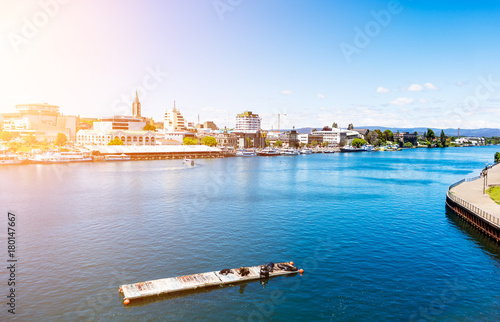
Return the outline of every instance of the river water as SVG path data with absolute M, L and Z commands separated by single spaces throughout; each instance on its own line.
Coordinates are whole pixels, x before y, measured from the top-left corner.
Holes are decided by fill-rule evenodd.
M 184 167 L 181 160 L 114 162 L 62 165 L 4 166 L 0 168 L 0 221 L 1 261 L 7 266 L 7 211 L 16 214 L 16 319 L 21 320 L 229 320 L 233 321 L 280 320 L 477 320 L 500 320 L 500 248 L 445 209 L 445 191 L 450 184 L 463 178 L 477 175 L 487 162 L 491 164 L 498 147 L 471 148 L 419 149 L 390 152 L 212 159 L 199 159 L 193 168 Z M 119 285 L 161 278 L 291 260 L 306 271 L 303 276 L 279 277 L 264 283 L 256 282 L 175 296 L 150 299 L 124 307 L 118 292 Z M 0 272 L 0 294 L 8 296 L 8 269 Z M 0 321 L 11 317 L 4 297 L 0 309 Z

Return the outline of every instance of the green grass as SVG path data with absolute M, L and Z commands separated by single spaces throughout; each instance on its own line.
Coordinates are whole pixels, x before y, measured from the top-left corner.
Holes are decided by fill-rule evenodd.
M 500 204 L 500 186 L 495 186 L 497 187 L 492 187 L 487 189 L 486 192 L 490 195 L 491 199 L 497 203 L 498 204 Z

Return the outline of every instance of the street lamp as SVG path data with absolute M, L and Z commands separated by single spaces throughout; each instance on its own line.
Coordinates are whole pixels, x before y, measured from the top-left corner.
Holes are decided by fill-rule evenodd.
M 483 168 L 481 175 L 482 173 L 483 179 L 483 194 L 485 194 L 485 190 L 487 185 L 487 180 L 488 168 L 488 164 L 486 163 L 484 170 Z

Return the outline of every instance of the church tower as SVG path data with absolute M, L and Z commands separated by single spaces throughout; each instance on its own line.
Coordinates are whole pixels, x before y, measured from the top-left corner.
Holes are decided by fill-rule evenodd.
M 139 101 L 137 92 L 136 90 L 136 94 L 132 107 L 132 111 L 133 117 L 138 118 L 142 117 L 141 116 L 141 104 Z

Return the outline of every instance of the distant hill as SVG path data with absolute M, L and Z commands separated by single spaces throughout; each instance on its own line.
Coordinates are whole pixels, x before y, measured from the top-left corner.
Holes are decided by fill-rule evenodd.
M 500 136 L 500 129 L 494 128 L 482 128 L 480 129 L 460 129 L 460 136 L 483 137 Z M 407 128 L 383 127 L 379 126 L 359 126 L 358 129 L 368 129 L 372 130 L 379 129 L 382 131 L 388 129 L 395 133 L 399 130 L 399 132 L 407 132 L 414 133 L 416 130 L 419 134 L 423 134 L 428 128 L 425 127 Z M 443 130 L 447 136 L 457 136 L 458 132 L 458 129 L 448 128 Z M 310 133 L 314 129 L 313 127 L 297 128 L 296 131 L 299 133 Z M 437 136 L 441 133 L 441 129 L 435 128 L 431 128 Z M 316 127 L 317 130 L 321 130 L 323 127 Z M 288 130 L 281 130 L 284 131 L 290 131 Z

